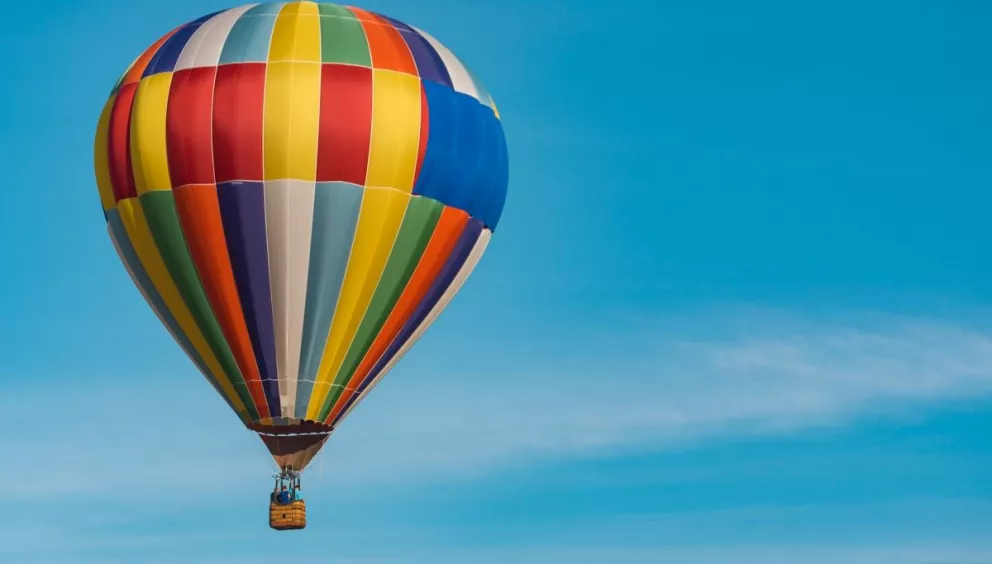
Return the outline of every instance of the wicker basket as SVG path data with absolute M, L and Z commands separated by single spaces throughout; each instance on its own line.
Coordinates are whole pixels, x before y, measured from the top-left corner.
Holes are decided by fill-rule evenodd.
M 288 504 L 270 503 L 269 526 L 274 529 L 279 530 L 287 530 L 302 529 L 306 527 L 306 506 L 304 500 L 298 500 Z

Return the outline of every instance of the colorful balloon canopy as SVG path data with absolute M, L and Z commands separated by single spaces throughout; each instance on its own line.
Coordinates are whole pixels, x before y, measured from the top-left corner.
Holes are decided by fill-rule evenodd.
M 507 150 L 498 112 L 485 88 L 452 53 L 427 33 L 385 16 L 355 8 L 309 2 L 248 5 L 205 16 L 175 29 L 148 48 L 119 80 L 101 114 L 95 141 L 95 165 L 99 191 L 111 239 L 138 289 L 184 351 L 247 426 L 259 433 L 280 466 L 302 470 L 324 443 L 331 431 L 396 363 L 450 302 L 482 255 L 501 216 L 508 184 Z

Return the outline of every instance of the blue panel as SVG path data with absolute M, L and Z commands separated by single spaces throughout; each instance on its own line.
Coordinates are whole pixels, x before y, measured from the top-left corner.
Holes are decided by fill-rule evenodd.
M 270 42 L 277 15 L 283 4 L 261 4 L 248 10 L 236 21 L 227 38 L 218 64 L 245 62 L 267 62 Z
M 494 144 L 494 123 L 486 118 L 486 113 L 491 113 L 488 108 L 477 102 L 473 105 L 466 107 L 466 113 L 470 113 L 470 120 L 475 126 L 474 136 L 470 139 L 463 139 L 462 142 L 473 147 L 469 161 L 472 165 L 469 181 L 473 187 L 472 191 L 466 194 L 465 209 L 471 210 L 473 216 L 487 224 L 487 212 L 492 191 L 493 177 L 492 170 L 498 156 Z
M 465 189 L 460 180 L 459 147 L 458 143 L 460 125 L 458 111 L 458 97 L 463 96 L 449 88 L 428 81 L 423 83 L 428 107 L 428 136 L 427 145 L 420 175 L 414 187 L 414 194 L 432 198 L 446 205 L 454 206 L 454 200 L 458 191 Z
M 277 414 L 281 412 L 280 408 L 273 319 L 266 232 L 264 193 L 262 182 L 233 181 L 219 184 L 217 189 L 223 227 L 230 261 L 243 313 L 270 413 Z
M 449 192 L 452 206 L 469 212 L 472 216 L 480 219 L 478 210 L 470 205 L 482 187 L 485 161 L 488 152 L 485 144 L 483 123 L 479 118 L 480 103 L 473 97 L 459 93 L 454 93 L 457 121 L 456 154 L 455 161 L 451 163 L 454 182 L 453 190 Z
M 352 243 L 357 227 L 364 189 L 358 185 L 342 182 L 320 182 L 316 183 L 302 343 L 295 410 L 295 416 L 304 419 L 337 304 L 338 298 L 348 264 Z
M 483 186 L 479 193 L 479 198 L 473 202 L 473 209 L 490 230 L 494 231 L 500 218 L 507 194 L 508 180 L 508 166 L 506 142 L 502 126 L 489 107 L 479 105 L 480 113 L 479 119 L 483 123 L 486 132 L 485 143 L 487 154 L 483 176 L 480 180 Z
M 363 380 L 334 421 L 329 423 L 333 426 L 337 424 L 352 405 L 357 401 L 390 361 L 394 358 L 405 343 L 410 339 L 417 328 L 422 324 L 461 270 L 483 230 L 483 224 L 477 220 L 470 220 L 467 224 L 444 266 L 420 303 L 390 345 Z
M 194 363 L 234 412 L 234 406 L 227 397 L 186 335 L 182 330 L 151 281 L 136 254 L 116 209 L 106 211 L 107 220 L 117 242 L 125 263 L 134 276 L 138 285 L 150 301 L 153 308 L 161 317 L 165 324 L 176 338 L 181 347 L 187 352 Z
M 487 227 L 494 229 L 498 221 L 506 194 L 507 172 L 505 141 L 500 123 L 491 110 L 474 98 L 426 80 L 423 84 L 428 104 L 428 142 L 421 171 L 412 193 L 436 199 L 442 203 L 465 211 L 484 222 Z

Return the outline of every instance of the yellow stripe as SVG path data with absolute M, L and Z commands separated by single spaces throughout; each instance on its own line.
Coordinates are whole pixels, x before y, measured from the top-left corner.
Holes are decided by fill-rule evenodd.
M 110 176 L 108 151 L 109 133 L 109 122 L 116 95 L 109 98 L 102 111 L 98 122 L 96 136 L 94 143 L 94 163 L 96 179 L 100 200 L 104 210 L 108 211 L 114 208 L 115 202 Z
M 334 314 L 331 328 L 317 374 L 315 386 L 308 406 L 307 419 L 316 419 L 330 389 L 329 385 L 337 373 L 375 291 L 391 251 L 410 199 L 411 195 L 391 189 L 365 188 L 355 236 L 342 288 Z
M 118 211 L 125 230 L 142 266 L 169 310 L 222 388 L 225 394 L 239 412 L 246 409 L 200 331 L 167 270 L 150 231 L 140 203 L 136 198 L 128 198 L 118 202 Z
M 137 194 L 140 195 L 152 190 L 168 190 L 172 188 L 169 172 L 166 139 L 166 118 L 172 73 L 161 73 L 142 79 L 137 87 L 131 118 L 130 150 Z
M 321 38 L 319 12 L 316 3 L 308 2 L 297 2 L 285 5 L 277 17 L 273 30 L 269 51 L 269 62 L 287 62 L 298 61 L 321 62 Z
M 317 142 L 319 123 L 321 66 L 317 64 L 280 62 L 268 64 L 265 88 L 264 113 L 264 176 L 265 180 L 286 179 L 297 179 L 311 182 L 316 180 Z
M 421 86 L 419 77 L 390 71 L 374 70 L 373 87 L 373 108 L 371 141 L 366 186 L 391 187 L 410 193 L 412 189 L 418 153 L 421 121 Z

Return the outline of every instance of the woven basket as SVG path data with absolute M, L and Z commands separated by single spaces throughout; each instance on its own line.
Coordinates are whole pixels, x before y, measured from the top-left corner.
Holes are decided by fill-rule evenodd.
M 279 530 L 284 530 L 303 529 L 306 525 L 306 508 L 305 501 L 299 500 L 288 504 L 270 503 L 269 526 L 274 529 Z

